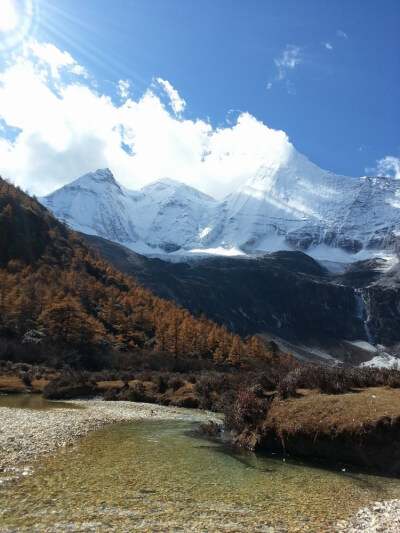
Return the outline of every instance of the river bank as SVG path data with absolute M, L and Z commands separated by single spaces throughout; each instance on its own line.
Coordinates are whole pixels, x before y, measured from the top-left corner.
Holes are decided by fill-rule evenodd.
M 85 400 L 83 401 L 70 401 L 71 408 L 41 410 L 17 409 L 6 407 L 0 407 L 0 468 L 4 477 L 9 479 L 30 473 L 31 463 L 42 456 L 50 454 L 60 448 L 73 447 L 77 440 L 104 425 L 122 422 L 148 419 L 159 420 L 169 420 L 208 421 L 219 417 L 215 415 L 177 408 L 165 407 L 149 404 L 126 402 L 106 402 L 99 400 Z M 353 533 L 375 531 L 398 532 L 400 525 L 400 499 L 386 502 L 377 502 L 367 508 L 363 508 L 349 520 L 338 522 L 331 531 Z
M 90 400 L 79 400 L 69 401 L 71 408 L 40 410 L 24 409 L 16 409 L 8 407 L 0 407 L 0 471 L 7 471 L 14 470 L 24 464 L 35 460 L 60 448 L 71 446 L 76 440 L 101 427 L 108 424 L 146 419 L 163 420 L 176 419 L 206 421 L 218 419 L 217 415 L 213 415 L 180 408 L 160 406 L 146 403 L 135 403 L 126 401 L 110 402 L 94 399 Z M 78 405 L 81 409 L 72 408 Z

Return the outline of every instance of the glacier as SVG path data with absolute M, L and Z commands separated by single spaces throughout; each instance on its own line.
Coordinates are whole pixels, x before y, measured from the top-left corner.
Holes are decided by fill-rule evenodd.
M 128 190 L 117 182 L 109 169 L 101 169 L 81 177 L 39 200 L 46 207 L 73 229 L 86 234 L 99 236 L 123 245 L 138 253 L 183 261 L 189 256 L 219 255 L 232 256 L 249 256 L 282 250 L 301 250 L 319 260 L 347 263 L 376 256 L 393 257 L 398 251 L 400 239 L 400 180 L 382 177 L 367 177 L 353 178 L 324 171 L 300 154 L 291 146 L 284 158 L 260 167 L 237 191 L 219 201 L 183 183 L 167 178 L 156 181 L 137 191 Z

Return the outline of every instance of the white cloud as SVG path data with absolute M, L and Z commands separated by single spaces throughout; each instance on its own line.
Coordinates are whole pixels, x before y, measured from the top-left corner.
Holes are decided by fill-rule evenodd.
M 324 47 L 328 50 L 332 50 L 333 49 L 333 45 L 329 42 L 324 42 L 322 43 Z
M 400 179 L 400 158 L 392 156 L 387 156 L 377 161 L 377 166 L 376 170 L 379 176 L 390 177 L 396 179 Z
M 348 37 L 347 33 L 342 30 L 338 29 L 337 32 L 337 36 L 344 39 L 347 39 Z
M 170 100 L 170 105 L 176 116 L 182 113 L 186 106 L 185 100 L 181 98 L 178 92 L 168 81 L 161 78 L 157 78 L 157 81 L 163 88 Z
M 87 76 L 85 69 L 75 61 L 67 51 L 61 52 L 57 47 L 50 43 L 46 43 L 42 44 L 35 40 L 31 40 L 25 45 L 25 49 L 24 53 L 25 57 L 31 54 L 50 68 L 51 76 L 54 78 L 60 78 L 60 70 L 64 67 L 71 72 L 77 75 Z
M 129 94 L 130 85 L 130 81 L 128 80 L 122 80 L 122 79 L 118 81 L 117 87 L 120 97 L 125 100 L 128 98 Z
M 219 198 L 235 190 L 262 164 L 276 165 L 286 160 L 293 148 L 284 132 L 271 129 L 248 113 L 242 113 L 224 127 L 214 128 L 205 120 L 188 120 L 182 117 L 185 103 L 170 83 L 159 78 L 158 82 L 168 94 L 173 113 L 169 111 L 150 87 L 139 99 L 125 98 L 117 105 L 110 96 L 99 93 L 93 80 L 86 80 L 86 71 L 79 77 L 79 66 L 69 54 L 53 47 L 32 42 L 23 56 L 15 57 L 0 75 L 0 120 L 6 125 L 0 133 L 0 174 L 33 193 L 44 195 L 87 172 L 108 166 L 119 182 L 131 189 L 138 189 L 150 182 L 165 177 L 177 179 Z M 128 91 L 126 83 L 121 79 L 116 88 L 121 94 Z M 7 128 L 14 128 L 12 138 L 7 138 Z
M 274 60 L 279 72 L 279 79 L 283 79 L 286 75 L 287 71 L 295 68 L 301 61 L 300 54 L 301 50 L 299 46 L 288 45 L 287 46 L 282 55 Z
M 301 57 L 301 53 L 302 49 L 298 46 L 291 45 L 287 45 L 285 49 L 280 56 L 276 57 L 274 61 L 278 71 L 278 73 L 274 80 L 270 81 L 267 85 L 267 89 L 270 90 L 275 82 L 279 82 L 286 81 L 286 87 L 289 94 L 296 94 L 292 86 L 287 79 L 289 72 L 297 67 L 302 61 Z

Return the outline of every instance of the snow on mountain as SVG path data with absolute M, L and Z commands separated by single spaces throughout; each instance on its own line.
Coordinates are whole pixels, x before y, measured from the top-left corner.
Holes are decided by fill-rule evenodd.
M 87 174 L 40 200 L 48 209 L 74 229 L 92 235 L 97 235 L 122 244 L 137 252 L 146 254 L 181 255 L 196 252 L 235 255 L 291 249 L 300 249 L 319 259 L 349 261 L 394 251 L 400 232 L 400 180 L 375 177 L 351 178 L 334 174 L 320 169 L 290 146 L 285 157 L 258 169 L 239 190 L 219 202 L 191 187 L 170 179 L 162 179 L 144 187 L 139 191 L 131 191 L 119 185 L 109 170 L 105 169 Z
M 152 249 L 157 249 L 168 253 L 176 251 L 182 248 L 189 249 L 201 245 L 202 234 L 207 222 L 207 215 L 217 202 L 212 198 L 191 187 L 170 179 L 164 178 L 142 188 L 139 192 L 124 190 L 131 202 L 129 216 L 133 226 L 143 242 Z
M 272 246 L 287 247 L 305 250 L 311 253 L 318 247 L 336 248 L 354 254 L 364 249 L 375 249 L 380 250 L 393 248 L 397 231 L 400 227 L 400 182 L 386 178 L 349 178 L 321 170 L 293 149 L 285 163 L 274 167 L 261 167 L 245 184 L 242 188 L 224 201 L 227 218 L 222 239 L 228 244 L 233 243 L 246 251 L 267 250 Z
M 163 179 L 146 186 L 139 191 L 130 191 L 117 183 L 109 169 L 103 169 L 85 175 L 40 200 L 43 205 L 53 212 L 56 217 L 65 221 L 73 229 L 91 235 L 96 235 L 122 244 L 140 253 L 170 253 L 183 247 L 189 249 L 201 245 L 202 228 L 205 224 L 206 215 L 216 203 L 214 199 L 186 185 L 170 179 Z
M 40 200 L 58 219 L 63 220 L 73 229 L 92 235 L 99 235 L 114 241 L 123 242 L 133 242 L 134 238 L 132 230 L 127 223 L 127 215 L 129 211 L 129 201 L 127 196 L 108 169 L 104 169 L 87 174 Z

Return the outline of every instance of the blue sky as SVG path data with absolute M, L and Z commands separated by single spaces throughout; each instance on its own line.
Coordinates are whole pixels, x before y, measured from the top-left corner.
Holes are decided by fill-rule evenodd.
M 17 16 L 27 19 L 25 32 L 3 28 L 4 45 L 0 48 L 0 135 L 3 139 L 1 172 L 39 195 L 75 178 L 81 173 L 106 165 L 128 186 L 134 188 L 162 176 L 163 168 L 172 177 L 182 179 L 191 172 L 190 161 L 194 166 L 192 184 L 220 197 L 241 183 L 262 158 L 263 142 L 267 153 L 275 145 L 273 130 L 283 130 L 296 149 L 324 169 L 351 176 L 380 173 L 400 177 L 400 70 L 397 63 L 400 53 L 400 3 L 396 0 L 371 1 L 365 0 L 304 1 L 126 0 L 20 0 L 13 3 Z M 11 110 L 11 90 L 34 107 L 38 101 L 43 115 L 53 112 L 72 134 L 67 141 L 45 142 L 55 124 L 45 131 Z M 86 110 L 91 105 L 85 88 L 93 93 L 93 127 L 89 133 L 77 119 L 65 118 L 72 101 Z M 24 83 L 21 61 L 27 74 L 29 67 L 49 90 L 47 97 L 42 86 L 35 99 L 28 93 L 34 79 Z M 116 150 L 117 139 L 97 133 L 108 128 L 120 131 L 120 140 L 127 156 L 138 160 L 134 163 Z M 16 91 L 10 80 L 19 61 L 19 79 L 27 90 Z M 220 159 L 223 151 L 226 167 L 211 164 L 211 152 Z M 201 161 L 209 157 L 206 171 L 196 160 L 200 147 L 204 148 Z M 146 163 L 151 153 L 159 154 L 160 164 Z M 136 104 L 135 113 L 125 111 L 127 98 Z M 180 158 L 187 163 L 176 169 L 170 160 Z M 57 67 L 54 50 L 42 48 L 50 43 L 59 51 Z M 247 155 L 252 139 L 260 153 L 253 151 Z M 222 175 L 220 187 L 213 188 L 218 175 Z M 143 102 L 143 96 L 150 93 L 154 100 Z M 170 123 L 158 104 L 170 115 Z M 230 181 L 231 169 L 239 169 Z M 149 124 L 153 126 L 153 133 L 147 131 Z M 114 118 L 109 119 L 111 105 Z M 83 142 L 74 144 L 72 137 Z M 227 157 L 236 151 L 235 159 Z

